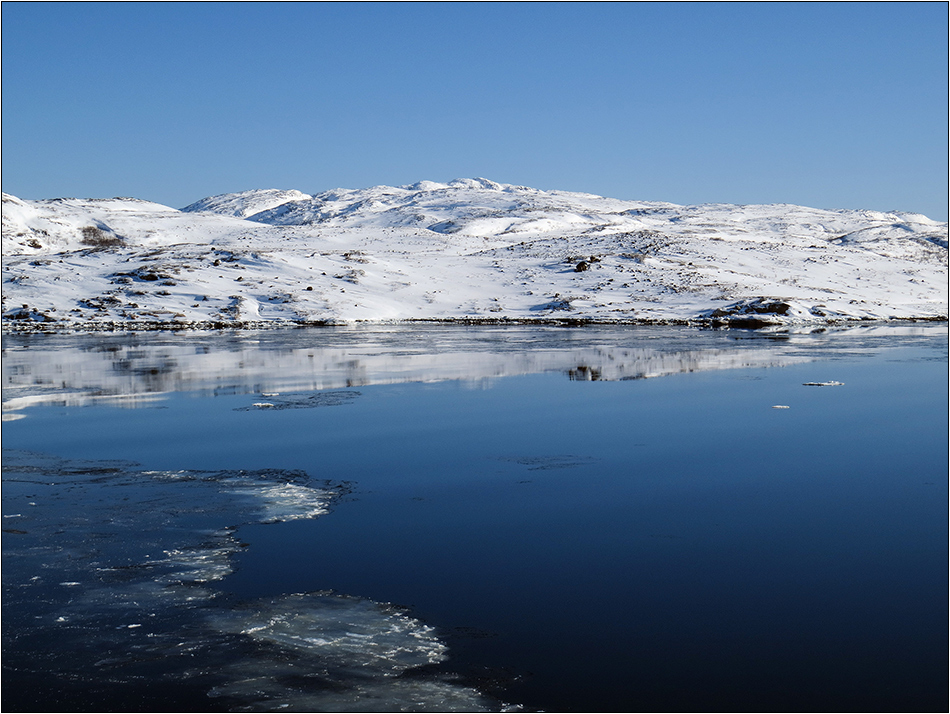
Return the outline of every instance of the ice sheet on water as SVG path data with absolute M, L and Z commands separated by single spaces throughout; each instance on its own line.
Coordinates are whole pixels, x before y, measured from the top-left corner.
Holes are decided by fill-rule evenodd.
M 404 711 L 419 712 L 469 712 L 518 711 L 517 707 L 501 705 L 481 695 L 475 689 L 441 681 L 413 679 L 367 679 L 347 688 L 304 691 L 287 681 L 300 681 L 310 675 L 287 662 L 273 664 L 273 674 L 262 676 L 251 671 L 245 679 L 235 678 L 231 684 L 214 693 L 243 701 L 257 693 L 257 698 L 253 705 L 235 707 L 235 711 L 363 712 Z M 268 691 L 267 699 L 260 697 L 261 691 Z
M 184 681 L 236 710 L 356 711 L 497 710 L 502 706 L 436 672 L 413 678 L 412 672 L 445 659 L 445 648 L 432 629 L 397 608 L 359 598 L 327 593 L 297 594 L 255 602 L 237 602 L 215 585 L 232 571 L 235 554 L 244 546 L 236 535 L 237 525 L 319 517 L 327 511 L 348 485 L 311 480 L 304 472 L 279 470 L 149 471 L 124 461 L 71 461 L 29 452 L 3 452 L 3 511 L 18 516 L 3 542 L 5 687 L 10 691 L 31 678 L 59 682 L 65 697 L 77 697 L 92 709 L 97 708 L 96 692 L 150 691 L 150 696 L 160 698 L 167 683 Z
M 276 643 L 286 648 L 308 653 L 316 647 L 325 648 L 327 654 L 320 663 L 324 671 L 364 671 L 368 669 L 385 676 L 397 675 L 409 668 L 439 662 L 445 658 L 446 646 L 434 635 L 434 630 L 390 605 L 383 605 L 359 598 L 329 593 L 292 594 L 256 604 L 251 609 L 230 610 L 215 619 L 216 626 L 225 631 L 249 635 L 253 639 Z
M 216 688 L 211 694 L 240 700 L 255 699 L 254 710 L 329 711 L 491 711 L 503 708 L 474 689 L 454 682 L 444 676 L 406 677 L 413 669 L 445 660 L 447 649 L 431 628 L 393 606 L 355 597 L 326 592 L 292 595 L 255 602 L 245 607 L 221 611 L 213 618 L 214 627 L 222 632 L 246 636 L 262 644 L 279 647 L 284 656 L 277 660 L 236 662 L 229 670 L 228 682 Z
M 235 702 L 254 702 L 233 706 L 233 711 L 366 712 L 468 712 L 517 711 L 521 708 L 502 704 L 480 694 L 476 689 L 438 678 L 392 677 L 375 677 L 366 673 L 348 679 L 345 686 L 312 673 L 308 661 L 285 660 L 268 662 L 263 672 L 256 662 L 237 662 L 228 672 L 228 683 L 212 691 L 211 696 L 226 697 Z
M 303 472 L 286 470 L 148 471 L 124 461 L 68 461 L 45 455 L 7 450 L 3 451 L 4 511 L 19 512 L 17 540 L 4 540 L 4 587 L 7 593 L 27 604 L 37 591 L 47 592 L 50 605 L 66 605 L 54 583 L 75 582 L 68 600 L 84 607 L 121 607 L 141 601 L 158 606 L 167 602 L 193 603 L 208 599 L 214 593 L 194 586 L 219 581 L 233 571 L 233 556 L 243 547 L 233 531 L 243 523 L 266 523 L 320 516 L 328 511 L 332 501 L 347 490 L 344 484 L 311 480 Z

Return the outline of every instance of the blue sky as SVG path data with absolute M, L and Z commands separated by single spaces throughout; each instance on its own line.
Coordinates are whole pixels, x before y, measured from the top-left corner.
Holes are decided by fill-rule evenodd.
M 947 3 L 383 3 L 2 3 L 3 190 L 25 198 L 129 195 L 180 207 L 207 195 L 257 188 L 296 188 L 306 192 L 479 176 L 507 183 L 590 192 L 620 198 L 683 203 L 793 203 L 818 207 L 916 211 L 947 220 Z

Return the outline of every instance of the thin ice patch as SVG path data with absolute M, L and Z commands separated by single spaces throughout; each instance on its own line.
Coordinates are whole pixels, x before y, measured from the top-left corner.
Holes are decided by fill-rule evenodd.
M 526 456 L 500 457 L 500 460 L 515 463 L 526 467 L 529 471 L 573 468 L 591 464 L 599 461 L 596 457 L 572 455 L 551 455 L 549 456 Z
M 323 391 L 312 393 L 302 393 L 270 396 L 267 402 L 255 402 L 248 406 L 238 407 L 234 411 L 277 411 L 289 409 L 305 409 L 321 407 L 339 406 L 351 403 L 362 394 L 358 391 L 338 390 L 334 391 Z

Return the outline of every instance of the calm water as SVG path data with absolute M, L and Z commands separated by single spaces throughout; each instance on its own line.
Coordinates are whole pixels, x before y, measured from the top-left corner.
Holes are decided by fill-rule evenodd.
M 655 328 L 526 328 L 338 329 L 211 335 L 30 336 L 4 339 L 4 710 L 496 710 L 509 706 L 548 711 L 937 711 L 947 708 L 947 331 L 944 325 L 800 334 Z

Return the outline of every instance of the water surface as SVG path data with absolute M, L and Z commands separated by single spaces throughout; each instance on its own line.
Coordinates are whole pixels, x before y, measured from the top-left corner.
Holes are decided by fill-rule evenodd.
M 946 707 L 947 328 L 910 326 L 794 334 L 659 328 L 352 328 L 196 335 L 24 336 L 4 341 L 4 707 L 8 709 L 301 710 L 448 710 L 645 711 L 940 710 Z M 91 654 L 80 662 L 60 649 L 80 642 Z M 32 689 L 56 673 L 69 685 Z

